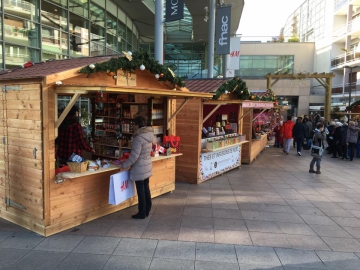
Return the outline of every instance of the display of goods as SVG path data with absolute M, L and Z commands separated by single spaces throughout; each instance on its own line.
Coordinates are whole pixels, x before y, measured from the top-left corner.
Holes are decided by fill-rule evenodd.
M 174 136 L 170 135 L 172 136 L 164 136 L 163 141 L 163 143 L 164 145 L 169 144 L 169 145 L 171 149 L 173 154 L 179 154 L 180 152 L 180 136 Z

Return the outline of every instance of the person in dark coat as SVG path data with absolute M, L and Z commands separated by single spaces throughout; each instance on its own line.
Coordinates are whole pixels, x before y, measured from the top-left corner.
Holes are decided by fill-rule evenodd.
M 332 135 L 331 146 L 330 144 L 332 154 L 333 154 L 331 158 L 337 158 L 337 154 L 338 154 L 340 158 L 342 156 L 341 145 L 341 140 L 342 134 L 341 130 L 342 124 L 341 122 L 336 122 L 335 124 L 335 128 L 333 131 Z
M 306 131 L 305 127 L 302 122 L 302 118 L 300 116 L 298 119 L 297 117 L 296 123 L 294 126 L 292 131 L 294 140 L 296 141 L 297 149 L 297 153 L 300 157 L 301 156 L 301 152 L 302 146 L 304 139 L 306 136 Z
M 341 128 L 341 134 L 342 132 L 341 140 L 342 156 L 342 160 L 347 159 L 349 159 L 348 151 L 348 147 L 346 143 L 346 139 L 348 127 L 348 124 L 346 123 L 345 122 Z
M 349 127 L 347 131 L 346 142 L 349 148 L 350 161 L 353 161 L 356 149 L 356 143 L 358 142 L 359 138 L 359 128 L 356 127 L 354 121 L 350 121 L 349 123 Z
M 334 121 L 330 121 L 328 128 L 327 126 L 328 133 L 326 133 L 326 140 L 329 147 L 327 148 L 328 154 L 332 154 L 332 148 L 331 148 L 333 136 L 332 136 L 335 129 L 335 123 Z M 326 131 L 326 128 L 324 124 L 324 128 Z
M 306 131 L 306 135 L 305 137 L 307 145 L 308 148 L 309 146 L 309 140 L 313 138 L 311 138 L 311 133 L 314 129 L 314 125 L 313 124 L 310 120 L 309 118 L 305 117 L 303 121 L 303 125 L 304 125 Z

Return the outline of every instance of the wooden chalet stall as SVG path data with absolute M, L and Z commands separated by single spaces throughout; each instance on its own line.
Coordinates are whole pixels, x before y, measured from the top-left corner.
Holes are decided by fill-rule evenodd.
M 220 143 L 213 149 L 206 146 L 206 141 L 213 138 L 217 139 L 220 137 L 231 136 L 236 133 L 241 133 L 242 123 L 240 116 L 241 108 L 239 100 L 228 100 L 199 99 L 188 101 L 181 111 L 177 116 L 177 121 L 176 125 L 177 133 L 181 138 L 181 147 L 183 156 L 179 157 L 176 166 L 176 180 L 195 184 L 199 184 L 232 169 L 240 168 L 241 164 L 241 153 L 243 145 L 249 142 L 242 137 L 242 141 L 231 141 L 234 138 L 230 138 L 231 143 L 218 142 Z M 205 80 L 190 80 L 186 82 L 188 89 L 192 91 L 206 92 L 213 93 L 222 84 L 228 79 L 207 79 Z M 220 116 L 223 120 L 228 119 L 227 122 L 232 121 L 231 125 L 234 132 L 223 135 L 206 137 L 202 128 L 208 129 L 208 127 L 216 126 L 216 118 Z M 230 120 L 230 113 L 232 117 Z
M 48 236 L 136 204 L 138 199 L 134 197 L 116 206 L 108 204 L 109 177 L 120 170 L 114 164 L 108 168 L 80 173 L 65 173 L 55 176 L 55 139 L 57 135 L 57 129 L 69 110 L 81 95 L 91 95 L 98 92 L 118 94 L 145 95 L 165 100 L 166 116 L 164 129 L 168 135 L 175 135 L 176 99 L 190 99 L 211 97 L 211 94 L 184 91 L 159 81 L 147 70 L 143 71 L 139 69 L 132 73 L 131 82 L 118 71 L 117 79 L 104 72 L 96 72 L 89 74 L 79 73 L 80 69 L 94 63 L 100 63 L 110 60 L 109 56 L 51 61 L 37 64 L 27 68 L 21 68 L 0 74 L 0 83 L 2 87 L 0 109 L 1 118 L 0 127 L 2 142 L 0 146 L 0 217 L 43 235 Z M 153 197 L 175 190 L 175 159 L 177 155 L 153 157 L 153 176 L 150 180 L 150 186 Z M 69 104 L 61 115 L 57 115 L 57 95 L 72 96 Z
M 177 120 L 176 125 L 177 133 L 181 138 L 181 147 L 183 156 L 179 157 L 176 164 L 176 181 L 199 184 L 235 168 L 240 168 L 242 163 L 250 163 L 265 147 L 267 143 L 266 135 L 262 136 L 260 140 L 252 140 L 253 108 L 269 108 L 273 106 L 273 102 L 269 102 L 246 100 L 240 100 L 231 93 L 221 95 L 218 100 L 208 99 L 202 99 L 190 100 L 184 106 L 178 103 L 178 107 L 183 106 L 182 110 L 177 116 Z M 204 135 L 203 128 L 207 129 L 215 124 L 215 116 L 219 115 L 228 121 L 240 138 L 236 143 L 225 145 L 212 150 L 206 149 L 206 138 Z M 215 93 L 218 88 L 230 79 L 201 79 L 199 80 L 190 80 L 186 82 L 187 88 L 191 91 Z
M 253 138 L 253 123 L 256 119 L 254 116 L 254 109 L 262 109 L 259 115 L 266 110 L 273 108 L 273 102 L 261 101 L 254 101 L 250 100 L 248 101 L 242 101 L 241 106 L 241 112 L 240 114 L 243 119 L 242 124 L 243 122 L 241 133 L 246 135 L 247 140 L 249 140 L 249 144 L 244 145 L 242 152 L 242 163 L 249 164 L 266 148 L 268 140 L 267 134 L 259 135 Z

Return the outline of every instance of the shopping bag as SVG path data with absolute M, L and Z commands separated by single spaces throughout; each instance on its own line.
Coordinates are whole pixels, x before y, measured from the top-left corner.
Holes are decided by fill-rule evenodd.
M 172 136 L 164 136 L 163 141 L 163 143 L 164 145 L 169 144 L 170 148 L 171 148 L 171 152 L 174 154 L 179 154 L 180 152 L 180 137 L 178 136 L 174 136 L 170 135 Z
M 135 194 L 134 182 L 129 179 L 130 174 L 128 169 L 127 171 L 123 171 L 116 174 L 110 176 L 109 194 L 109 198 L 108 203 L 113 205 L 117 205 L 126 200 L 134 196 Z

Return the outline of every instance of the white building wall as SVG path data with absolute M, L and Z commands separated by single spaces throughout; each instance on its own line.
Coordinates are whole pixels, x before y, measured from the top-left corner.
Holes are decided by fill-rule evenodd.
M 314 73 L 314 61 L 315 43 L 241 43 L 241 55 L 294 55 L 294 73 Z M 282 79 L 275 84 L 272 88 L 276 95 L 281 96 L 299 96 L 298 115 L 309 114 L 309 106 L 311 90 L 311 80 L 288 80 Z M 267 83 L 266 79 L 248 79 L 244 78 L 250 91 L 253 90 L 262 90 L 266 89 Z M 317 96 L 311 95 L 311 103 L 324 103 L 324 96 L 322 95 Z

